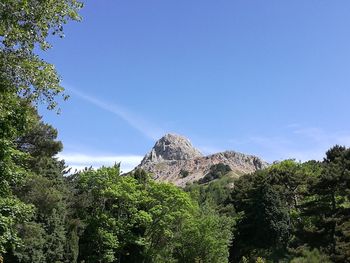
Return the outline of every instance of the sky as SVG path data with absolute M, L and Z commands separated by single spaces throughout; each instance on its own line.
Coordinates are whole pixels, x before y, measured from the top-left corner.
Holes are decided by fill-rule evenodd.
M 81 13 L 83 20 L 79 22 L 71 22 L 65 26 L 65 38 L 51 38 L 53 48 L 43 54 L 43 58 L 56 66 L 70 100 L 59 103 L 61 111 L 60 115 L 40 108 L 43 119 L 58 129 L 64 148 L 60 156 L 72 167 L 109 165 L 118 162 L 122 162 L 122 170 L 126 171 L 137 165 L 158 139 L 166 133 L 176 133 L 188 137 L 194 145 L 205 154 L 228 150 L 233 150 L 259 156 L 269 162 L 291 158 L 302 161 L 323 158 L 325 151 L 335 144 L 350 146 L 349 100 L 350 94 L 350 1 L 300 0 L 190 0 L 100 0 L 86 1 Z

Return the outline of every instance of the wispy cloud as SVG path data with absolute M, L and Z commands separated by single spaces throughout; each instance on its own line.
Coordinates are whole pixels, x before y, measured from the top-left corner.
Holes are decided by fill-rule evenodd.
M 257 153 L 260 154 L 269 161 L 293 158 L 297 160 L 304 161 L 315 159 L 316 160 L 322 160 L 327 150 L 336 144 L 350 146 L 350 133 L 342 132 L 329 132 L 317 127 L 303 127 L 298 124 L 288 125 L 288 131 L 282 136 L 253 136 L 239 140 L 236 139 L 228 141 L 237 147 L 250 148 L 255 148 Z
M 141 118 L 132 113 L 128 110 L 121 106 L 115 103 L 110 103 L 99 99 L 93 96 L 91 96 L 81 92 L 78 90 L 68 86 L 67 90 L 82 99 L 98 107 L 99 108 L 109 112 L 117 116 L 125 121 L 132 127 L 140 132 L 145 136 L 153 140 L 160 138 L 165 132 L 160 128 L 148 122 L 143 118 Z
M 301 128 L 294 130 L 294 133 L 308 138 L 313 141 L 318 143 L 327 145 L 332 144 L 340 144 L 349 145 L 350 143 L 350 134 L 348 133 L 343 132 L 329 133 L 326 132 L 322 129 L 313 127 L 309 127 L 307 128 Z
M 75 170 L 75 169 L 80 170 L 86 167 L 90 167 L 97 168 L 104 166 L 110 166 L 116 163 L 121 163 L 121 169 L 123 172 L 127 172 L 131 170 L 137 166 L 141 161 L 143 157 L 138 155 L 90 155 L 75 153 L 66 153 L 64 154 L 59 154 L 57 158 L 65 160 L 68 166 Z
M 305 161 L 313 159 L 317 160 L 321 160 L 325 152 L 329 146 L 314 144 L 311 143 L 309 146 L 303 146 L 303 139 L 298 139 L 274 137 L 251 137 L 251 143 L 262 149 L 266 154 L 266 158 L 271 162 L 276 160 L 289 159 L 294 159 L 302 161 Z

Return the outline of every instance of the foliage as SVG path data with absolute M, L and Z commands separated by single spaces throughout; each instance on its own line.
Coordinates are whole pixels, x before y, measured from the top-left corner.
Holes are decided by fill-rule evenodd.
M 350 262 L 350 222 L 350 204 L 349 200 L 350 178 L 350 149 L 336 145 L 328 151 L 323 162 L 310 161 L 305 163 L 297 163 L 291 159 L 273 165 L 267 169 L 243 176 L 235 182 L 235 186 L 232 195 L 232 201 L 237 213 L 237 223 L 230 257 L 235 260 L 243 257 L 256 258 L 260 255 L 275 262 L 291 259 L 303 251 L 305 259 L 297 258 L 295 262 L 305 262 L 299 260 L 313 260 L 317 262 L 318 258 L 329 257 L 332 262 Z M 316 251 L 304 251 L 305 247 L 317 248 L 321 255 Z
M 197 201 L 200 206 L 208 205 L 208 204 L 212 206 L 220 214 L 231 216 L 235 216 L 235 212 L 234 208 L 232 204 L 232 193 L 234 185 L 234 178 L 227 176 L 225 176 L 217 180 L 212 181 L 207 184 L 200 184 L 196 183 L 186 186 L 185 191 L 187 191 L 195 201 Z
M 4 197 L 0 198 L 0 254 L 5 253 L 7 249 L 10 249 L 20 245 L 20 238 L 19 240 L 16 227 L 18 223 L 27 221 L 30 217 L 32 213 L 32 206 L 24 204 L 19 200 L 12 196 Z
M 311 250 L 313 251 L 305 250 L 302 252 L 302 256 L 298 257 L 295 258 L 291 260 L 291 263 L 318 263 L 320 262 L 325 263 L 329 263 L 332 261 L 329 261 L 328 257 L 321 253 L 316 249 Z
M 19 230 L 17 225 L 22 225 L 21 233 L 36 233 L 41 236 L 42 231 L 38 230 L 39 225 L 28 223 L 34 213 L 33 205 L 14 195 L 14 188 L 20 188 L 28 176 L 34 176 L 35 169 L 28 169 L 28 162 L 32 157 L 30 152 L 17 147 L 17 139 L 26 134 L 37 121 L 35 110 L 32 106 L 36 103 L 43 101 L 47 103 L 48 108 L 52 109 L 56 106 L 55 97 L 64 90 L 59 84 L 59 78 L 55 70 L 54 66 L 44 61 L 34 52 L 37 45 L 45 51 L 49 46 L 46 40 L 50 32 L 55 33 L 62 31 L 62 26 L 70 19 L 79 20 L 77 12 L 82 5 L 75 0 L 43 1 L 12 1 L 0 0 L 0 8 L 0 127 L 0 218 L 1 223 L 0 232 L 0 255 L 2 259 L 4 253 L 10 254 L 20 247 Z M 35 246 L 40 247 L 42 243 L 39 237 L 38 242 L 32 242 Z M 34 257 L 40 261 L 40 257 Z M 22 226 L 27 223 L 27 227 Z M 41 166 L 45 164 L 37 164 Z
M 350 185 L 350 149 L 339 146 L 335 146 L 326 153 L 326 157 L 323 162 L 323 169 L 320 175 L 308 185 L 307 200 L 302 207 L 302 213 L 303 219 L 299 235 L 300 239 L 308 243 L 311 247 L 315 247 L 320 249 L 328 254 L 333 262 L 350 262 L 350 197 L 349 193 Z
M 21 202 L 35 208 L 30 220 L 19 220 L 16 225 L 18 235 L 21 239 L 21 244 L 8 250 L 5 259 L 14 262 L 59 262 L 64 259 L 67 239 L 67 201 L 66 197 L 68 192 L 63 175 L 64 166 L 64 162 L 58 160 L 54 157 L 62 148 L 61 142 L 56 141 L 57 131 L 50 126 L 41 122 L 37 115 L 33 115 L 33 122 L 30 128 L 26 133 L 15 140 L 15 144 L 18 151 L 25 153 L 28 157 L 22 161 L 22 165 L 26 167 L 27 175 L 22 181 L 21 184 L 17 184 L 12 187 L 12 191 Z
M 12 187 L 17 184 L 21 183 L 26 174 L 26 171 L 22 164 L 27 157 L 26 154 L 16 149 L 14 141 L 18 136 L 24 132 L 28 125 L 29 119 L 29 111 L 24 102 L 17 99 L 15 95 L 5 91 L 0 93 L 0 178 L 1 182 L 0 187 L 0 218 L 1 223 L 0 232 L 0 255 L 6 251 L 6 247 L 9 248 L 18 246 L 19 241 L 15 226 L 19 222 L 28 220 L 32 212 L 32 206 L 26 205 L 13 195 L 12 191 Z
M 109 168 L 104 167 L 96 171 L 89 169 L 74 176 L 71 181 L 75 186 L 77 199 L 80 206 L 77 211 L 77 216 L 83 220 L 85 226 L 79 242 L 79 260 L 90 262 L 194 262 L 195 258 L 200 258 L 208 262 L 226 262 L 228 254 L 228 249 L 231 233 L 231 222 L 228 218 L 224 220 L 212 211 L 201 211 L 198 207 L 184 191 L 170 184 L 157 183 L 150 179 L 145 181 L 140 170 L 128 176 L 119 176 L 119 164 Z
M 235 182 L 235 187 L 232 197 L 234 206 L 238 214 L 237 231 L 231 253 L 231 258 L 240 258 L 244 255 L 251 257 L 256 257 L 260 255 L 275 261 L 287 257 L 289 248 L 294 245 L 296 229 L 299 223 L 300 217 L 300 213 L 299 206 L 305 191 L 306 176 L 309 174 L 309 166 L 303 165 L 292 160 L 288 160 L 275 164 L 264 170 L 243 176 Z
M 184 178 L 188 176 L 189 175 L 189 171 L 181 169 L 179 174 L 180 174 L 181 177 Z
M 226 174 L 230 172 L 231 170 L 230 166 L 221 163 L 213 165 L 210 167 L 210 171 L 202 178 L 198 180 L 198 183 L 202 184 L 207 183 L 210 181 L 221 178 L 222 177 Z
M 211 262 L 215 263 L 228 262 L 229 251 L 228 248 L 231 242 L 233 219 L 227 216 L 219 216 L 210 206 L 206 205 L 200 209 L 201 210 L 199 215 L 193 218 L 185 225 L 181 235 L 181 249 L 178 250 L 178 262 L 195 262 L 197 259 L 200 262 Z
M 0 36 L 1 40 L 0 45 L 0 82 L 1 90 L 5 90 L 16 93 L 32 102 L 39 100 L 46 101 L 51 109 L 56 106 L 54 98 L 64 90 L 59 84 L 59 78 L 55 70 L 54 66 L 42 60 L 34 53 L 34 49 L 37 45 L 43 50 L 47 50 L 50 46 L 46 39 L 50 33 L 63 37 L 63 25 L 69 20 L 80 20 L 78 10 L 82 7 L 81 3 L 75 0 L 41 1 L 8 1 L 2 0 L 0 3 Z

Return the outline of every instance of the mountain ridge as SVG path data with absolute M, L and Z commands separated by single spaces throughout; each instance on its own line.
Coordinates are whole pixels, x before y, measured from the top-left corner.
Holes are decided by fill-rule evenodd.
M 256 156 L 233 151 L 226 151 L 212 154 L 205 156 L 191 144 L 190 140 L 183 136 L 169 133 L 165 135 L 157 141 L 151 150 L 145 156 L 141 162 L 137 167 L 143 169 L 148 172 L 152 173 L 155 180 L 170 182 L 182 187 L 189 183 L 197 181 L 204 177 L 210 170 L 213 165 L 222 164 L 227 165 L 232 169 L 231 176 L 239 176 L 246 173 L 250 173 L 268 166 L 268 163 Z

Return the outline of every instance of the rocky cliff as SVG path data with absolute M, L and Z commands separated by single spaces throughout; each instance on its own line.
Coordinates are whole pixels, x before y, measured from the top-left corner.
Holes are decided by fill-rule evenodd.
M 203 156 L 200 151 L 193 147 L 189 140 L 183 136 L 172 134 L 168 134 L 158 140 L 152 149 L 144 158 L 141 163 L 137 168 L 141 168 L 153 174 L 156 180 L 171 182 L 180 186 L 184 186 L 188 183 L 196 181 L 204 177 L 210 170 L 211 166 L 221 163 L 229 166 L 232 169 L 231 176 L 239 176 L 243 174 L 252 172 L 269 166 L 266 162 L 257 157 L 252 155 L 248 155 L 232 151 L 227 151 L 206 156 Z

